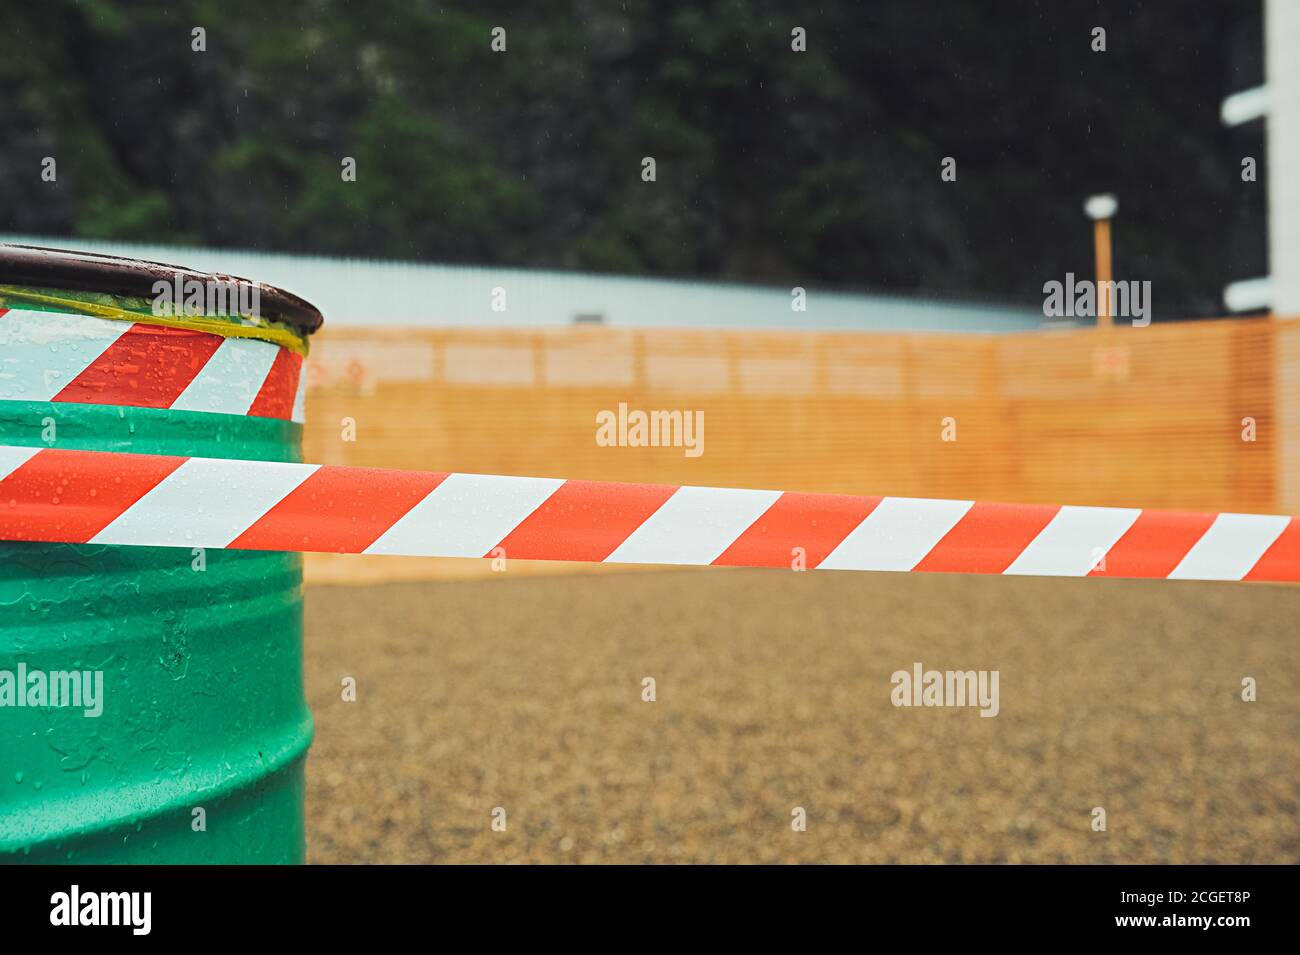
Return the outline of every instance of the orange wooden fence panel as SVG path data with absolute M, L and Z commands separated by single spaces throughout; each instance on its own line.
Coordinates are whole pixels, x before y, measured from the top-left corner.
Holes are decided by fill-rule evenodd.
M 1284 437 L 1300 428 L 1300 322 L 1253 319 L 985 335 L 624 329 L 586 326 L 567 329 L 324 329 L 311 352 L 305 446 L 306 460 L 342 464 L 578 478 L 1011 501 L 1271 512 L 1300 510 L 1300 446 Z M 627 410 L 703 413 L 703 440 L 697 457 L 683 447 L 602 446 L 597 440 L 597 415 Z

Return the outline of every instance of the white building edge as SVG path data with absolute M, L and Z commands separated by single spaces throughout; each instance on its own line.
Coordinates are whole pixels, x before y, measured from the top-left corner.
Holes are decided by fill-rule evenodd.
M 1235 94 L 1224 101 L 1220 115 L 1226 125 L 1236 125 L 1258 119 L 1264 119 L 1267 163 L 1269 275 L 1237 281 L 1225 288 L 1225 304 L 1233 311 L 1267 308 L 1280 317 L 1300 317 L 1300 2 L 1296 0 L 1266 0 L 1264 9 L 1265 85 Z

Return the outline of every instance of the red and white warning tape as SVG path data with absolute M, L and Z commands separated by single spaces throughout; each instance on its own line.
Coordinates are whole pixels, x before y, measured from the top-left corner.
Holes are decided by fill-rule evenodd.
M 837 569 L 1223 580 L 1300 581 L 1300 521 L 1288 517 L 854 496 L 391 470 L 0 446 L 0 540 L 465 557 L 503 556 L 523 559 Z
M 228 337 L 206 331 L 56 312 L 0 308 L 0 400 L 45 401 L 118 405 L 276 418 L 302 423 L 305 387 L 301 355 L 273 343 L 248 338 Z

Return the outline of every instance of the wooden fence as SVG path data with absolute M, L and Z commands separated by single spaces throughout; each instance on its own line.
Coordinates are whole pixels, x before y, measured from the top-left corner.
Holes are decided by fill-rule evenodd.
M 1282 435 L 1300 433 L 1300 322 L 1253 319 L 985 335 L 682 330 L 591 327 L 543 330 L 325 328 L 314 345 L 309 365 L 306 459 L 328 463 L 596 479 L 992 500 L 1268 512 L 1300 512 L 1300 444 Z M 702 413 L 700 448 L 609 446 L 597 440 L 599 414 L 617 414 L 624 411 Z M 312 560 L 313 578 L 426 573 L 432 564 L 373 570 L 375 558 Z

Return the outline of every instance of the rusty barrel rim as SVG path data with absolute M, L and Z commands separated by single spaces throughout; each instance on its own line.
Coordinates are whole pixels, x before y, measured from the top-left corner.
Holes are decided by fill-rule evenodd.
M 292 326 L 305 335 L 315 332 L 324 322 L 319 310 L 304 299 L 283 289 L 239 276 L 199 271 L 186 267 L 99 253 L 80 252 L 72 250 L 0 243 L 0 284 L 96 293 L 135 299 L 152 297 L 155 282 L 172 280 L 226 283 L 237 288 L 256 289 L 266 316 Z

